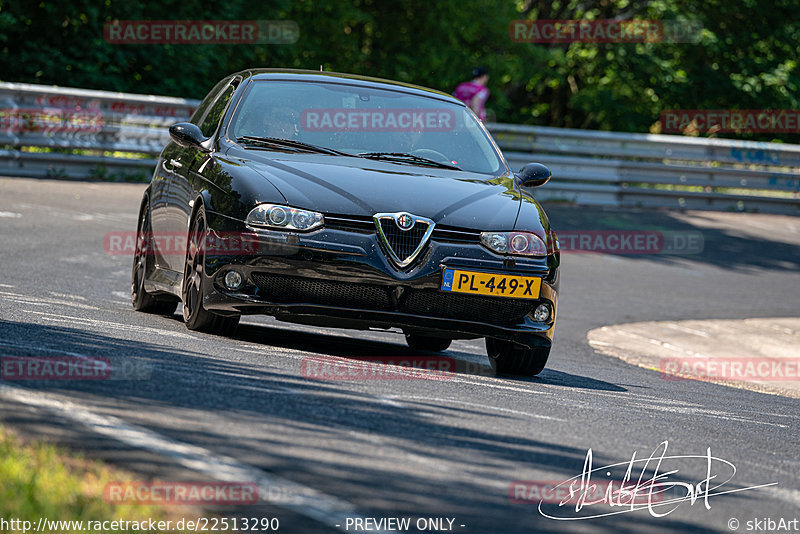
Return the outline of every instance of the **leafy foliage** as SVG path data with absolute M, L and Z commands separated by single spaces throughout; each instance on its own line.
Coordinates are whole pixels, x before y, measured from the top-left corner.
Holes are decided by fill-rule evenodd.
M 478 63 L 490 67 L 490 118 L 504 122 L 625 131 L 659 131 L 659 115 L 664 109 L 800 109 L 800 75 L 797 67 L 800 32 L 796 0 L 705 0 L 656 0 L 640 3 L 627 0 L 484 1 L 476 0 L 403 0 L 356 0 L 349 2 L 294 0 L 204 2 L 197 0 L 143 0 L 139 2 L 80 0 L 53 2 L 22 0 L 0 0 L 0 45 L 3 80 L 200 98 L 223 74 L 252 67 L 283 67 L 334 70 L 401 80 L 451 92 Z M 294 20 L 300 28 L 300 39 L 293 44 L 219 45 L 111 45 L 103 39 L 103 25 L 116 20 Z M 532 44 L 515 42 L 509 37 L 509 24 L 516 19 L 610 19 L 614 18 L 691 22 L 703 26 L 698 42 Z M 761 136 L 755 139 L 780 138 L 797 141 L 798 135 Z

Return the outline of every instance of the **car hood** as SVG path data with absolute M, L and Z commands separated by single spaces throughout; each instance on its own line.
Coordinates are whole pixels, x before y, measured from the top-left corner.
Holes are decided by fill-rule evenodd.
M 501 230 L 513 228 L 520 208 L 521 198 L 510 174 L 490 175 L 370 160 L 364 159 L 312 154 L 277 154 L 271 151 L 267 157 L 249 149 L 246 154 L 229 152 L 228 157 L 241 156 L 240 162 L 254 170 L 277 188 L 290 206 L 334 214 L 368 216 L 384 212 L 407 212 L 432 219 L 438 224 L 468 228 Z

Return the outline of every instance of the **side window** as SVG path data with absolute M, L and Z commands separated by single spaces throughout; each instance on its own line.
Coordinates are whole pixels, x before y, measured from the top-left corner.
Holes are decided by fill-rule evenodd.
M 218 82 L 209 92 L 192 115 L 190 122 L 199 126 L 201 120 L 209 107 L 226 84 L 230 81 L 229 77 Z
M 202 132 L 205 137 L 209 137 L 214 134 L 225 111 L 229 102 L 235 91 L 235 87 L 230 84 L 218 98 L 210 108 L 206 116 L 199 125 Z

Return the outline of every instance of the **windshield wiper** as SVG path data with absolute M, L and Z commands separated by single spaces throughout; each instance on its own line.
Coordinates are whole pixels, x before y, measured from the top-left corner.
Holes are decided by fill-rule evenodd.
M 401 163 L 405 163 L 418 164 L 456 170 L 461 170 L 459 167 L 452 164 L 443 163 L 433 160 L 408 153 L 394 152 L 366 152 L 357 154 L 357 156 L 372 159 L 376 159 Z
M 282 138 L 251 136 L 236 137 L 236 141 L 243 144 L 255 144 L 285 148 L 294 149 L 298 151 L 302 151 L 332 155 L 341 156 L 346 156 L 350 157 L 353 155 L 329 148 L 289 139 Z

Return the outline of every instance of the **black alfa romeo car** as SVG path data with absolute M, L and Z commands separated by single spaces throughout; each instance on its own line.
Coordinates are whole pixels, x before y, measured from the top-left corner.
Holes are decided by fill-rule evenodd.
M 498 373 L 535 375 L 545 367 L 552 343 L 557 306 L 560 252 L 546 215 L 529 190 L 550 180 L 548 168 L 531 162 L 515 174 L 482 124 L 466 106 L 445 93 L 397 82 L 338 73 L 271 69 L 239 72 L 218 82 L 187 122 L 175 124 L 141 203 L 132 278 L 132 302 L 137 311 L 172 314 L 180 301 L 187 328 L 221 334 L 231 334 L 242 314 L 268 314 L 286 322 L 359 329 L 402 329 L 411 348 L 430 351 L 444 351 L 454 339 L 485 338 L 488 356 Z

